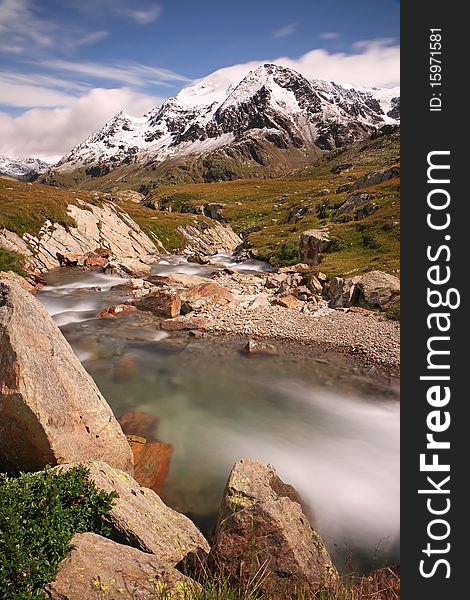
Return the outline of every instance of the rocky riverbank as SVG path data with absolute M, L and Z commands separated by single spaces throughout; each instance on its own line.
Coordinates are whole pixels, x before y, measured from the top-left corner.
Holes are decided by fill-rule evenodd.
M 222 269 L 207 277 L 179 274 L 149 277 L 145 280 L 130 280 L 129 295 L 133 297 L 128 303 L 164 319 L 158 326 L 165 330 L 191 329 L 218 335 L 238 335 L 274 343 L 285 341 L 301 344 L 318 345 L 352 355 L 366 365 L 378 365 L 395 374 L 400 370 L 399 323 L 380 310 L 380 302 L 384 308 L 399 301 L 399 280 L 376 271 L 347 281 L 336 279 L 329 283 L 322 276 L 316 277 L 303 264 L 270 273 L 255 273 L 245 274 L 229 269 Z M 348 289 L 349 300 L 344 298 Z M 356 307 L 353 302 L 363 304 Z M 341 304 L 340 308 L 329 308 Z
M 302 500 L 295 490 L 280 479 L 274 468 L 252 460 L 239 460 L 230 474 L 221 503 L 216 528 L 210 544 L 188 518 L 165 505 L 156 492 L 139 483 L 139 456 L 132 444 L 137 436 L 125 435 L 107 403 L 74 355 L 51 318 L 30 292 L 12 279 L 2 278 L 0 282 L 0 458 L 2 471 L 40 471 L 48 465 L 56 465 L 53 473 L 63 474 L 81 465 L 85 465 L 88 484 L 114 499 L 110 511 L 102 516 L 107 536 L 80 529 L 70 531 L 71 552 L 54 557 L 57 568 L 52 580 L 43 580 L 43 587 L 28 591 L 35 592 L 43 589 L 47 597 L 58 600 L 84 598 L 173 598 L 177 600 L 197 600 L 204 597 L 204 587 L 214 581 L 222 581 L 239 594 L 252 589 L 267 599 L 282 600 L 301 594 L 313 599 L 320 590 L 328 590 L 332 598 L 393 598 L 399 582 L 396 571 L 367 578 L 359 583 L 357 590 L 345 588 L 309 513 L 305 513 Z M 71 510 L 85 499 L 68 488 L 63 510 Z M 233 292 L 212 282 L 213 287 L 196 288 L 211 291 L 211 298 L 227 298 Z M 34 569 L 39 558 L 31 556 L 28 569 Z M 44 545 L 55 543 L 48 530 Z M 2 588 L 21 585 L 15 582 L 2 582 Z M 48 510 L 40 497 L 41 509 L 36 515 Z M 194 298 L 195 290 L 189 287 L 189 299 Z M 386 589 L 379 589 L 386 578 Z M 145 290 L 147 282 L 136 288 Z M 367 596 L 362 595 L 361 589 L 367 589 Z M 55 554 L 48 546 L 43 550 Z

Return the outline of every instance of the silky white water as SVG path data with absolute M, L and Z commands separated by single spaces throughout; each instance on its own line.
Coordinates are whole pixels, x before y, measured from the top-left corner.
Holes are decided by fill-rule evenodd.
M 315 526 L 324 538 L 339 568 L 343 568 L 346 554 L 353 553 L 355 565 L 364 569 L 398 560 L 399 522 L 399 415 L 398 390 L 383 381 L 367 377 L 353 369 L 346 369 L 340 357 L 320 362 L 301 349 L 273 357 L 242 355 L 243 340 L 209 337 L 194 339 L 181 332 L 165 332 L 157 329 L 154 318 L 141 314 L 109 319 L 96 319 L 96 312 L 126 298 L 122 279 L 70 269 L 50 273 L 49 284 L 38 296 L 58 323 L 85 367 L 94 378 L 117 416 L 133 409 L 154 414 L 159 422 L 155 437 L 174 446 L 170 473 L 163 494 L 168 503 L 189 515 L 209 534 L 227 477 L 233 463 L 243 457 L 255 458 L 274 465 L 283 479 L 297 488 L 314 514 Z M 152 271 L 162 274 L 179 273 L 207 274 L 214 268 L 187 263 L 184 257 L 165 257 Z M 249 271 L 252 266 L 244 264 L 237 267 Z M 256 262 L 253 270 L 262 269 Z

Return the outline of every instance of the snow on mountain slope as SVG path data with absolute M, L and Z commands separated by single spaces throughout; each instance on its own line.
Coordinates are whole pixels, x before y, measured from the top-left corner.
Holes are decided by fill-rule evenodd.
M 259 136 L 281 149 L 293 147 L 307 153 L 309 149 L 329 150 L 357 140 L 384 124 L 393 124 L 399 121 L 399 91 L 375 89 L 358 90 L 319 80 L 309 81 L 291 69 L 271 64 L 265 64 L 251 71 L 236 82 L 230 69 L 222 69 L 184 89 L 139 119 L 120 112 L 99 131 L 91 135 L 62 159 L 57 166 L 58 171 L 70 171 L 83 167 L 90 177 L 106 174 L 117 167 L 135 163 L 139 164 L 160 163 L 168 159 L 201 154 L 244 140 Z
M 0 175 L 5 175 L 17 178 L 20 177 L 30 176 L 36 173 L 41 173 L 46 171 L 50 166 L 50 165 L 36 158 L 16 158 L 3 155 L 0 155 Z

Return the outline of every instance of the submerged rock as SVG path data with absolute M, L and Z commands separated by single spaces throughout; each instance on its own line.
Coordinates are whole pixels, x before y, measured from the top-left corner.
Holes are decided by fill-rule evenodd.
M 78 533 L 71 539 L 72 551 L 59 565 L 58 573 L 54 581 L 48 584 L 45 589 L 47 596 L 53 600 L 95 600 L 122 598 L 145 599 L 168 598 L 175 600 L 186 600 L 199 588 L 198 584 L 163 562 L 158 557 L 92 533 Z
M 272 344 L 266 342 L 262 342 L 253 340 L 249 340 L 244 348 L 244 353 L 251 355 L 255 354 L 274 355 L 278 354 L 277 348 Z
M 128 435 L 128 440 L 133 452 L 134 460 L 134 478 L 139 484 L 152 490 L 159 494 L 161 491 L 169 472 L 173 449 L 172 445 L 157 441 L 149 441 L 144 437 L 133 435 Z
M 0 461 L 3 470 L 20 471 L 33 471 L 42 469 L 47 464 L 55 465 L 74 461 L 105 460 L 111 465 L 132 474 L 133 470 L 132 453 L 126 439 L 109 406 L 92 379 L 85 370 L 45 308 L 30 294 L 17 284 L 7 280 L 0 280 Z
M 321 538 L 312 528 L 300 505 L 300 499 L 294 488 L 283 483 L 272 467 L 265 467 L 256 461 L 244 460 L 236 464 L 229 477 L 220 510 L 214 543 L 211 552 L 211 564 L 216 565 L 236 585 L 245 589 L 250 583 L 255 584 L 263 596 L 275 600 L 311 594 L 322 588 L 337 589 L 340 585 L 340 579 Z
M 139 411 L 131 411 L 122 415 L 117 419 L 123 431 L 127 435 L 131 435 L 142 436 L 148 439 L 154 439 L 158 423 L 158 418 L 151 414 Z

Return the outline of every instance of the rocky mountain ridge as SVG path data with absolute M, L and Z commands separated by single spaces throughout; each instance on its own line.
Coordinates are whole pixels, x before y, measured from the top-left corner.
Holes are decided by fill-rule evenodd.
M 309 81 L 296 71 L 273 64 L 264 64 L 246 75 L 236 84 L 219 80 L 217 73 L 182 91 L 142 117 L 134 117 L 120 112 L 103 127 L 69 152 L 48 174 L 49 182 L 61 182 L 62 177 L 72 174 L 75 184 L 87 179 L 102 178 L 119 169 L 119 177 L 135 179 L 148 169 L 154 179 L 174 169 L 175 165 L 188 164 L 196 157 L 203 157 L 202 180 L 230 179 L 241 176 L 243 169 L 254 165 L 272 168 L 281 163 L 291 166 L 304 164 L 322 153 L 348 144 L 367 136 L 384 125 L 396 125 L 399 121 L 399 90 L 370 89 L 360 90 L 318 80 Z M 213 164 L 222 161 L 236 164 L 227 169 L 214 169 Z
M 50 168 L 50 164 L 36 158 L 26 157 L 28 158 L 16 158 L 4 155 L 0 155 L 0 176 L 9 176 L 15 178 L 27 179 L 34 178 L 37 174 L 46 172 Z

